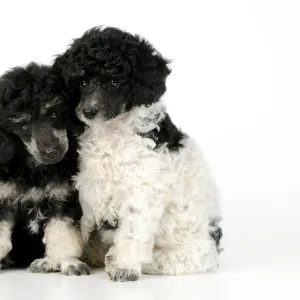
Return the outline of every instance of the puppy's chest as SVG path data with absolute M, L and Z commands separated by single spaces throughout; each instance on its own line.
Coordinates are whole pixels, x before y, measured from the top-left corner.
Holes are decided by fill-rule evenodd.
M 114 219 L 114 215 L 119 213 L 126 204 L 126 200 L 140 197 L 136 195 L 139 191 L 147 189 L 158 184 L 160 180 L 159 175 L 165 167 L 165 162 L 162 156 L 153 150 L 155 144 L 152 140 L 144 138 L 137 134 L 123 130 L 94 132 L 96 131 L 86 131 L 80 142 L 80 170 L 78 176 L 76 176 L 76 186 L 82 196 L 81 201 L 89 204 L 93 209 L 96 220 L 100 220 L 106 216 L 110 219 Z
M 80 173 L 88 172 L 90 179 L 96 178 L 99 185 L 103 179 L 106 185 L 107 182 L 120 184 L 127 179 L 140 176 L 142 171 L 147 167 L 150 174 L 155 169 L 150 167 L 157 165 L 160 159 L 156 152 L 152 149 L 156 146 L 152 140 L 143 138 L 137 134 L 130 132 L 119 130 L 117 131 L 112 131 L 88 132 L 83 138 L 80 144 L 81 148 L 80 153 Z
M 18 204 L 18 203 L 23 204 L 26 202 L 30 202 L 37 203 L 42 201 L 46 199 L 50 201 L 65 201 L 68 196 L 72 191 L 71 183 L 67 182 L 50 182 L 43 186 L 38 186 L 22 185 L 12 181 L 0 181 L 0 203 L 10 203 L 11 205 Z
M 69 196 L 74 193 L 73 189 L 70 183 L 66 182 L 65 183 L 51 182 L 44 186 L 26 186 L 20 185 L 15 182 L 7 181 L 0 181 L 0 206 L 9 208 L 14 212 L 15 220 L 22 224 L 32 234 L 38 234 L 48 218 L 62 211 Z

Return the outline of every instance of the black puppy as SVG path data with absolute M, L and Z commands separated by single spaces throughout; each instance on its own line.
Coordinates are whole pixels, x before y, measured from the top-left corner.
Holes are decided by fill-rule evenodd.
M 19 67 L 9 71 L 0 78 L 0 155 L 0 267 L 8 265 L 24 267 L 30 265 L 29 269 L 33 272 L 43 272 L 60 271 L 67 275 L 74 275 L 89 274 L 89 268 L 79 260 L 83 245 L 80 232 L 77 223 L 81 216 L 81 210 L 79 205 L 77 192 L 73 189 L 71 179 L 77 170 L 77 144 L 75 135 L 79 133 L 81 127 L 76 120 L 74 114 L 74 109 L 70 106 L 64 93 L 64 84 L 59 76 L 51 68 L 31 63 L 25 68 Z

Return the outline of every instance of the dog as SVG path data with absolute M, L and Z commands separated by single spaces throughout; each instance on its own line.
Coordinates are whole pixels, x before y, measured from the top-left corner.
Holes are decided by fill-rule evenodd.
M 88 246 L 86 252 L 92 264 L 104 264 L 106 272 L 113 281 L 137 281 L 141 273 L 173 275 L 196 273 L 216 268 L 219 264 L 220 242 L 222 235 L 220 224 L 219 193 L 205 160 L 195 141 L 176 127 L 168 114 L 162 98 L 166 90 L 166 78 L 171 72 L 168 61 L 145 39 L 118 29 L 109 27 L 98 27 L 90 30 L 72 43 L 65 53 L 57 57 L 53 67 L 61 70 L 73 100 L 77 105 L 77 116 L 88 126 L 80 139 L 80 170 L 75 179 L 83 212 L 81 223 L 82 235 Z
M 79 134 L 79 125 L 75 118 L 74 109 L 69 104 L 64 91 L 65 87 L 61 77 L 49 67 L 32 63 L 25 67 L 18 67 L 7 72 L 0 79 L 0 232 L 0 267 L 28 267 L 31 272 L 50 272 L 59 271 L 67 275 L 80 275 L 89 273 L 89 267 L 78 259 L 82 256 L 83 242 L 80 232 L 79 223 L 82 213 L 78 199 L 78 194 L 73 186 L 71 178 L 77 171 L 77 146 L 76 133 Z

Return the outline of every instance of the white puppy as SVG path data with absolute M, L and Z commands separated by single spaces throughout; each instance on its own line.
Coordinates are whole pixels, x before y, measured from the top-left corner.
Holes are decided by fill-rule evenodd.
M 168 142 L 158 146 L 147 134 L 155 130 L 159 133 L 160 125 L 167 116 L 163 104 L 158 102 L 148 107 L 137 107 L 108 121 L 95 118 L 80 139 L 80 172 L 76 179 L 84 214 L 82 220 L 82 231 L 86 241 L 95 227 L 99 228 L 99 238 L 103 244 L 104 249 L 110 249 L 106 255 L 106 269 L 113 280 L 133 280 L 139 277 L 142 265 L 144 273 L 159 274 L 185 274 L 208 270 L 218 265 L 220 230 L 218 226 L 219 216 L 217 191 L 201 153 L 192 139 L 183 136 L 177 151 L 168 148 Z

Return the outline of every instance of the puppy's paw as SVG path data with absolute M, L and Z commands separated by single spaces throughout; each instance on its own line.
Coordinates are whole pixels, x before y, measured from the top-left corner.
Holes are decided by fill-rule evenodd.
M 9 252 L 10 252 L 12 248 L 12 244 L 10 239 L 8 238 L 1 238 L 0 236 L 0 261 L 6 257 Z
M 121 282 L 136 281 L 139 279 L 141 272 L 140 268 L 135 266 L 130 268 L 122 267 L 116 263 L 115 258 L 115 252 L 114 254 L 115 248 L 111 247 L 105 257 L 105 270 L 111 280 L 117 282 Z
M 132 269 L 120 268 L 115 268 L 108 271 L 107 272 L 107 273 L 111 280 L 117 282 L 121 282 L 136 281 L 138 280 L 140 276 L 140 272 L 136 270 Z
M 73 276 L 88 275 L 90 274 L 90 270 L 88 265 L 84 263 L 77 259 L 70 259 L 72 260 L 67 260 L 61 263 L 61 270 L 62 274 L 69 276 Z
M 0 270 L 6 269 L 10 268 L 10 267 L 13 263 L 12 259 L 11 261 L 10 259 L 7 255 L 4 259 L 0 260 Z
M 52 261 L 47 258 L 43 258 L 41 259 L 37 259 L 32 262 L 28 269 L 29 269 L 30 272 L 35 273 L 44 273 L 55 272 L 59 271 L 60 266 L 59 265 L 59 264 Z
M 200 272 L 213 271 L 217 270 L 219 266 L 219 254 L 216 250 L 214 253 L 214 251 L 211 253 L 205 253 L 200 256 L 200 261 L 199 270 Z

